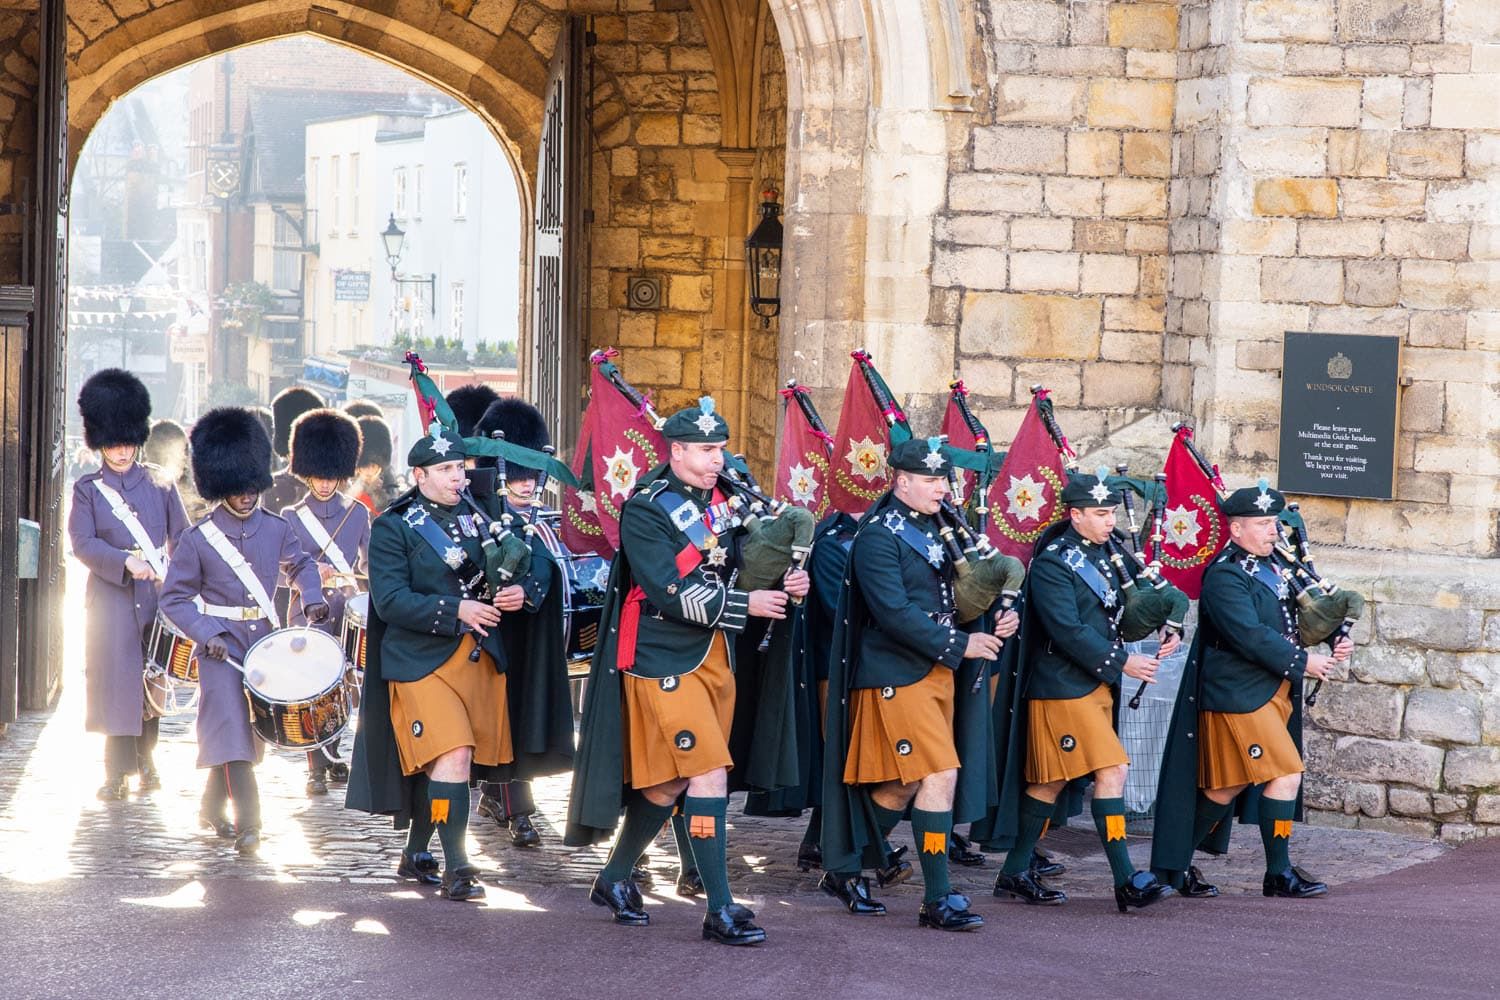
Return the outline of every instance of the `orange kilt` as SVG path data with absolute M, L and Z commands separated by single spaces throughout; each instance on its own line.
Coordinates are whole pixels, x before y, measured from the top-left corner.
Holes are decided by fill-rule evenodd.
M 1205 711 L 1200 713 L 1199 766 L 1199 787 L 1212 790 L 1250 784 L 1261 784 L 1275 778 L 1304 772 L 1302 759 L 1287 727 L 1292 712 L 1290 680 L 1284 680 L 1271 700 L 1251 713 L 1228 713 Z
M 473 633 L 466 633 L 454 653 L 431 673 L 413 682 L 389 682 L 391 720 L 404 775 L 415 775 L 445 753 L 461 747 L 472 747 L 474 764 L 494 766 L 513 761 L 507 699 L 506 675 L 496 672 L 493 659 L 483 651 L 478 662 L 468 660 L 476 642 Z
M 893 780 L 909 785 L 930 775 L 959 767 L 953 732 L 955 696 L 954 670 L 936 664 L 919 682 L 902 687 L 860 688 L 852 690 L 849 701 L 851 728 L 843 780 L 847 784 L 877 784 Z
M 1104 768 L 1130 763 L 1114 727 L 1113 699 L 1108 685 L 1100 684 L 1087 695 L 1072 699 L 1041 699 L 1028 701 L 1029 732 L 1025 773 L 1028 783 L 1043 784 L 1085 776 Z
M 639 677 L 624 671 L 624 778 L 632 788 L 648 788 L 681 778 L 689 778 L 733 766 L 728 744 L 735 707 L 735 683 L 724 633 L 717 630 L 702 664 L 689 673 L 658 679 Z

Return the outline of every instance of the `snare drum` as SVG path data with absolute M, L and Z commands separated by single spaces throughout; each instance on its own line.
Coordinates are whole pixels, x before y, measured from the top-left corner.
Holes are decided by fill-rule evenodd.
M 251 710 L 251 726 L 258 737 L 273 746 L 290 750 L 311 750 L 337 741 L 351 715 L 351 689 L 346 677 L 344 651 L 338 640 L 316 628 L 292 628 L 276 631 L 251 646 L 244 659 L 244 682 Z
M 590 659 L 597 644 L 604 592 L 607 585 L 610 569 L 609 561 L 592 553 L 568 556 L 564 563 L 568 583 L 565 621 L 567 661 L 574 662 Z
M 199 680 L 198 663 L 194 654 L 194 643 L 162 615 L 158 613 L 148 641 L 148 653 L 150 662 L 158 672 L 165 673 L 179 683 L 197 684 Z
M 345 604 L 341 632 L 342 645 L 346 659 L 358 671 L 362 674 L 366 666 L 369 593 L 360 593 L 349 598 Z

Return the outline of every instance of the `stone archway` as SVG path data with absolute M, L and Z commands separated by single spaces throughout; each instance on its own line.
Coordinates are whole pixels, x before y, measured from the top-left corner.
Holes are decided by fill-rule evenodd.
M 556 13 L 530 7 L 532 17 L 507 16 L 489 20 L 476 11 L 466 18 L 449 9 L 458 5 L 425 5 L 396 17 L 338 0 L 312 5 L 303 0 L 258 0 L 205 14 L 199 5 L 183 0 L 170 0 L 138 14 L 120 17 L 103 3 L 72 4 L 68 46 L 70 152 L 75 159 L 85 139 L 111 102 L 145 80 L 209 55 L 261 41 L 306 32 L 390 62 L 444 90 L 472 108 L 491 127 L 524 184 L 523 202 L 530 198 L 540 134 L 541 104 L 553 42 L 561 21 Z
M 825 411 L 835 412 L 851 349 L 869 345 L 896 392 L 928 390 L 950 378 L 956 353 L 953 330 L 929 311 L 933 224 L 946 196 L 952 115 L 968 111 L 973 93 L 969 73 L 971 47 L 957 0 L 924 0 L 900 4 L 879 4 L 863 0 L 768 0 L 787 59 L 787 238 L 779 351 L 779 373 L 813 387 Z

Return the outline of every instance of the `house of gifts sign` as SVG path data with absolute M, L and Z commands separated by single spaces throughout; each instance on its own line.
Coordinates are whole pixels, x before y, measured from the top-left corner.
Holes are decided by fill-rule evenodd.
M 1288 331 L 1284 343 L 1278 486 L 1284 491 L 1327 496 L 1391 499 L 1394 492 L 1399 410 L 1401 339 L 1374 335 L 1336 334 Z

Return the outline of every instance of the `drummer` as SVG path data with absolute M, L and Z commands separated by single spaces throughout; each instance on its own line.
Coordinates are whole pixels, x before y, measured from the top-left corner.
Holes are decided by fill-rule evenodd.
M 102 467 L 75 482 L 68 528 L 74 554 L 89 570 L 87 589 L 88 624 L 85 647 L 87 687 L 85 729 L 105 734 L 105 782 L 98 792 L 100 800 L 119 801 L 128 795 L 127 774 L 139 773 L 142 793 L 161 787 L 153 759 L 159 723 L 143 697 L 141 647 L 125 638 L 132 633 L 139 639 L 156 619 L 158 588 L 166 572 L 166 553 L 188 524 L 177 488 L 137 461 L 137 452 L 148 439 L 151 402 L 148 391 L 136 376 L 120 369 L 105 369 L 88 378 L 77 397 L 87 446 L 100 452 Z
M 254 413 L 238 406 L 210 410 L 195 423 L 190 438 L 194 482 L 205 501 L 218 502 L 211 514 L 181 536 L 162 590 L 161 611 L 170 622 L 197 644 L 201 694 L 197 720 L 198 766 L 210 770 L 200 809 L 200 822 L 225 839 L 233 838 L 240 855 L 254 855 L 260 844 L 261 813 L 253 763 L 259 761 L 262 750 L 252 735 L 241 673 L 228 660 L 243 664 L 247 649 L 282 625 L 270 596 L 281 573 L 303 594 L 319 593 L 322 584 L 315 559 L 306 553 L 291 526 L 280 516 L 260 507 L 260 494 L 270 486 L 271 441 Z M 302 612 L 308 622 L 316 625 L 328 618 L 328 603 L 322 600 L 303 605 Z M 235 822 L 231 825 L 225 811 L 228 799 L 234 802 Z
M 342 623 L 346 599 L 362 589 L 367 576 L 367 558 L 371 516 L 363 505 L 341 492 L 354 475 L 362 443 L 359 426 L 355 419 L 337 410 L 320 408 L 305 412 L 294 421 L 289 434 L 289 469 L 306 487 L 307 493 L 300 501 L 280 511 L 305 549 L 315 559 L 322 582 L 321 594 L 305 595 L 292 587 L 288 620 L 294 627 L 308 624 L 303 608 L 307 598 L 327 604 L 330 612 L 320 628 L 335 636 Z M 307 796 L 327 795 L 327 781 L 346 782 L 349 765 L 339 758 L 337 740 L 325 747 L 308 752 Z

